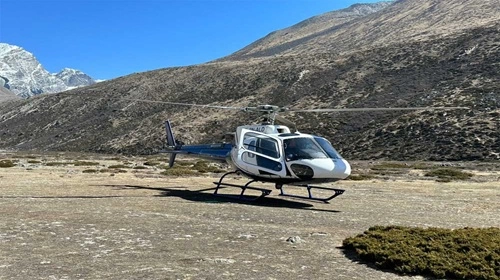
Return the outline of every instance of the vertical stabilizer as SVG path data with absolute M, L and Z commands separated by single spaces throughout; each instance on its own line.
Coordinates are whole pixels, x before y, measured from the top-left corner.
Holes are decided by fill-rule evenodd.
M 170 147 L 176 147 L 175 138 L 172 131 L 170 120 L 165 121 L 166 135 L 167 145 Z
M 177 147 L 175 140 L 175 138 L 171 127 L 170 120 L 167 120 L 165 123 L 166 135 L 167 144 L 168 148 L 172 148 L 176 149 Z M 169 163 L 169 167 L 173 167 L 175 161 L 176 153 L 171 153 L 170 156 Z

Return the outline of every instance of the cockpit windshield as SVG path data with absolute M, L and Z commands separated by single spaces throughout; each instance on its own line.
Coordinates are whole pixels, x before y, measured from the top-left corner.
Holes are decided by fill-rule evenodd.
M 328 155 L 330 158 L 334 159 L 338 159 L 342 158 L 339 153 L 335 150 L 328 140 L 327 140 L 324 138 L 315 136 L 314 138 L 315 140 Z
M 312 138 L 304 137 L 298 137 L 294 138 L 291 138 L 283 140 L 284 147 L 285 157 L 287 161 L 306 159 L 313 159 L 328 158 L 328 156 Z

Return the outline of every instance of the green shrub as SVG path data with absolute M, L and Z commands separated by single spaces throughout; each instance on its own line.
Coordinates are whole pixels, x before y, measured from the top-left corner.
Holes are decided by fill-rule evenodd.
M 68 165 L 71 163 L 65 162 L 48 162 L 44 164 L 47 166 L 57 166 Z
M 375 175 L 369 174 L 352 174 L 346 179 L 348 180 L 359 181 L 364 180 L 368 180 L 375 179 L 376 177 Z
M 194 164 L 193 162 L 189 161 L 177 161 L 176 160 L 175 165 L 183 166 L 187 167 L 188 166 L 193 166 Z
M 137 170 L 140 169 L 149 169 L 147 167 L 143 166 L 136 166 L 134 167 L 132 168 Z
M 449 229 L 431 228 L 426 229 L 420 228 L 393 226 L 376 226 L 355 237 L 346 238 L 343 242 L 343 246 L 346 251 L 354 251 L 362 260 L 373 264 L 377 267 L 383 269 L 389 269 L 401 274 L 422 275 L 440 278 L 467 279 L 500 279 L 500 228 L 467 228 L 453 230 Z
M 175 166 L 171 168 L 168 168 L 164 171 L 160 173 L 160 174 L 168 176 L 190 176 L 199 174 L 198 172 L 189 168 Z
M 14 167 L 15 165 L 15 163 L 13 161 L 9 160 L 0 160 L 0 168 L 5 168 Z
M 385 162 L 387 163 L 382 163 L 375 165 L 370 168 L 373 170 L 392 169 L 412 168 L 411 167 L 411 166 L 407 164 L 403 163 L 397 163 Z
M 453 180 L 465 180 L 470 178 L 474 176 L 474 175 L 470 173 L 464 172 L 461 170 L 454 169 L 448 168 L 439 168 L 441 169 L 437 169 L 427 172 L 424 176 L 431 177 L 437 177 L 438 181 L 445 182 L 449 182 Z
M 129 168 L 131 167 L 121 164 L 117 164 L 119 165 L 112 165 L 108 166 L 108 169 L 118 169 L 125 168 Z
M 221 173 L 225 171 L 215 166 L 211 166 L 207 161 L 198 161 L 193 165 L 193 169 L 194 169 L 201 173 Z
M 97 162 L 80 161 L 79 161 L 77 161 L 73 163 L 75 167 L 76 166 L 96 166 L 100 164 Z
M 373 170 L 377 170 L 396 169 L 432 169 L 434 166 L 427 163 L 419 162 L 408 164 L 410 163 L 390 162 L 384 162 L 371 166 L 372 171 Z
M 98 173 L 99 171 L 100 170 L 92 169 L 85 169 L 87 170 L 83 170 L 82 173 Z
M 119 157 L 112 157 L 107 160 L 113 160 L 118 161 L 122 159 Z
M 28 156 L 24 156 L 24 158 L 33 159 L 39 158 L 37 156 L 33 155 L 26 155 Z
M 102 169 L 98 172 L 105 173 L 127 173 L 127 171 L 122 169 L 114 168 L 116 169 L 112 169 L 106 168 L 108 169 Z

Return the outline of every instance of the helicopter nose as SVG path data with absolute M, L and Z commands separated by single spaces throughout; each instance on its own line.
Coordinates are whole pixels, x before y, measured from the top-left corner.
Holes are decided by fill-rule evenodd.
M 326 178 L 345 179 L 350 175 L 351 171 L 351 166 L 346 160 L 342 159 L 333 159 L 327 158 L 329 159 L 315 159 L 314 162 L 308 162 L 308 166 L 310 166 L 314 171 L 314 178 Z
M 335 174 L 337 176 L 342 179 L 344 179 L 348 177 L 351 173 L 351 167 L 349 163 L 344 159 L 337 159 L 335 163 L 335 166 L 333 171 Z

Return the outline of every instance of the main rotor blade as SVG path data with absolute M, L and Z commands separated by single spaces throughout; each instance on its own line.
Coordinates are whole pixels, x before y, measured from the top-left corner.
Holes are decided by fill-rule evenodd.
M 241 107 L 220 106 L 214 105 L 205 105 L 188 103 L 172 102 L 162 101 L 150 100 L 136 99 L 124 98 L 119 99 L 122 100 L 134 101 L 138 102 L 155 103 L 156 103 L 172 105 L 186 106 L 195 107 L 208 108 L 221 109 L 240 110 L 244 110 L 247 108 Z
M 411 110 L 443 110 L 466 109 L 470 109 L 467 107 L 396 107 L 392 108 L 340 108 L 318 109 L 289 109 L 286 111 L 293 112 L 352 112 L 373 111 L 388 111 Z

